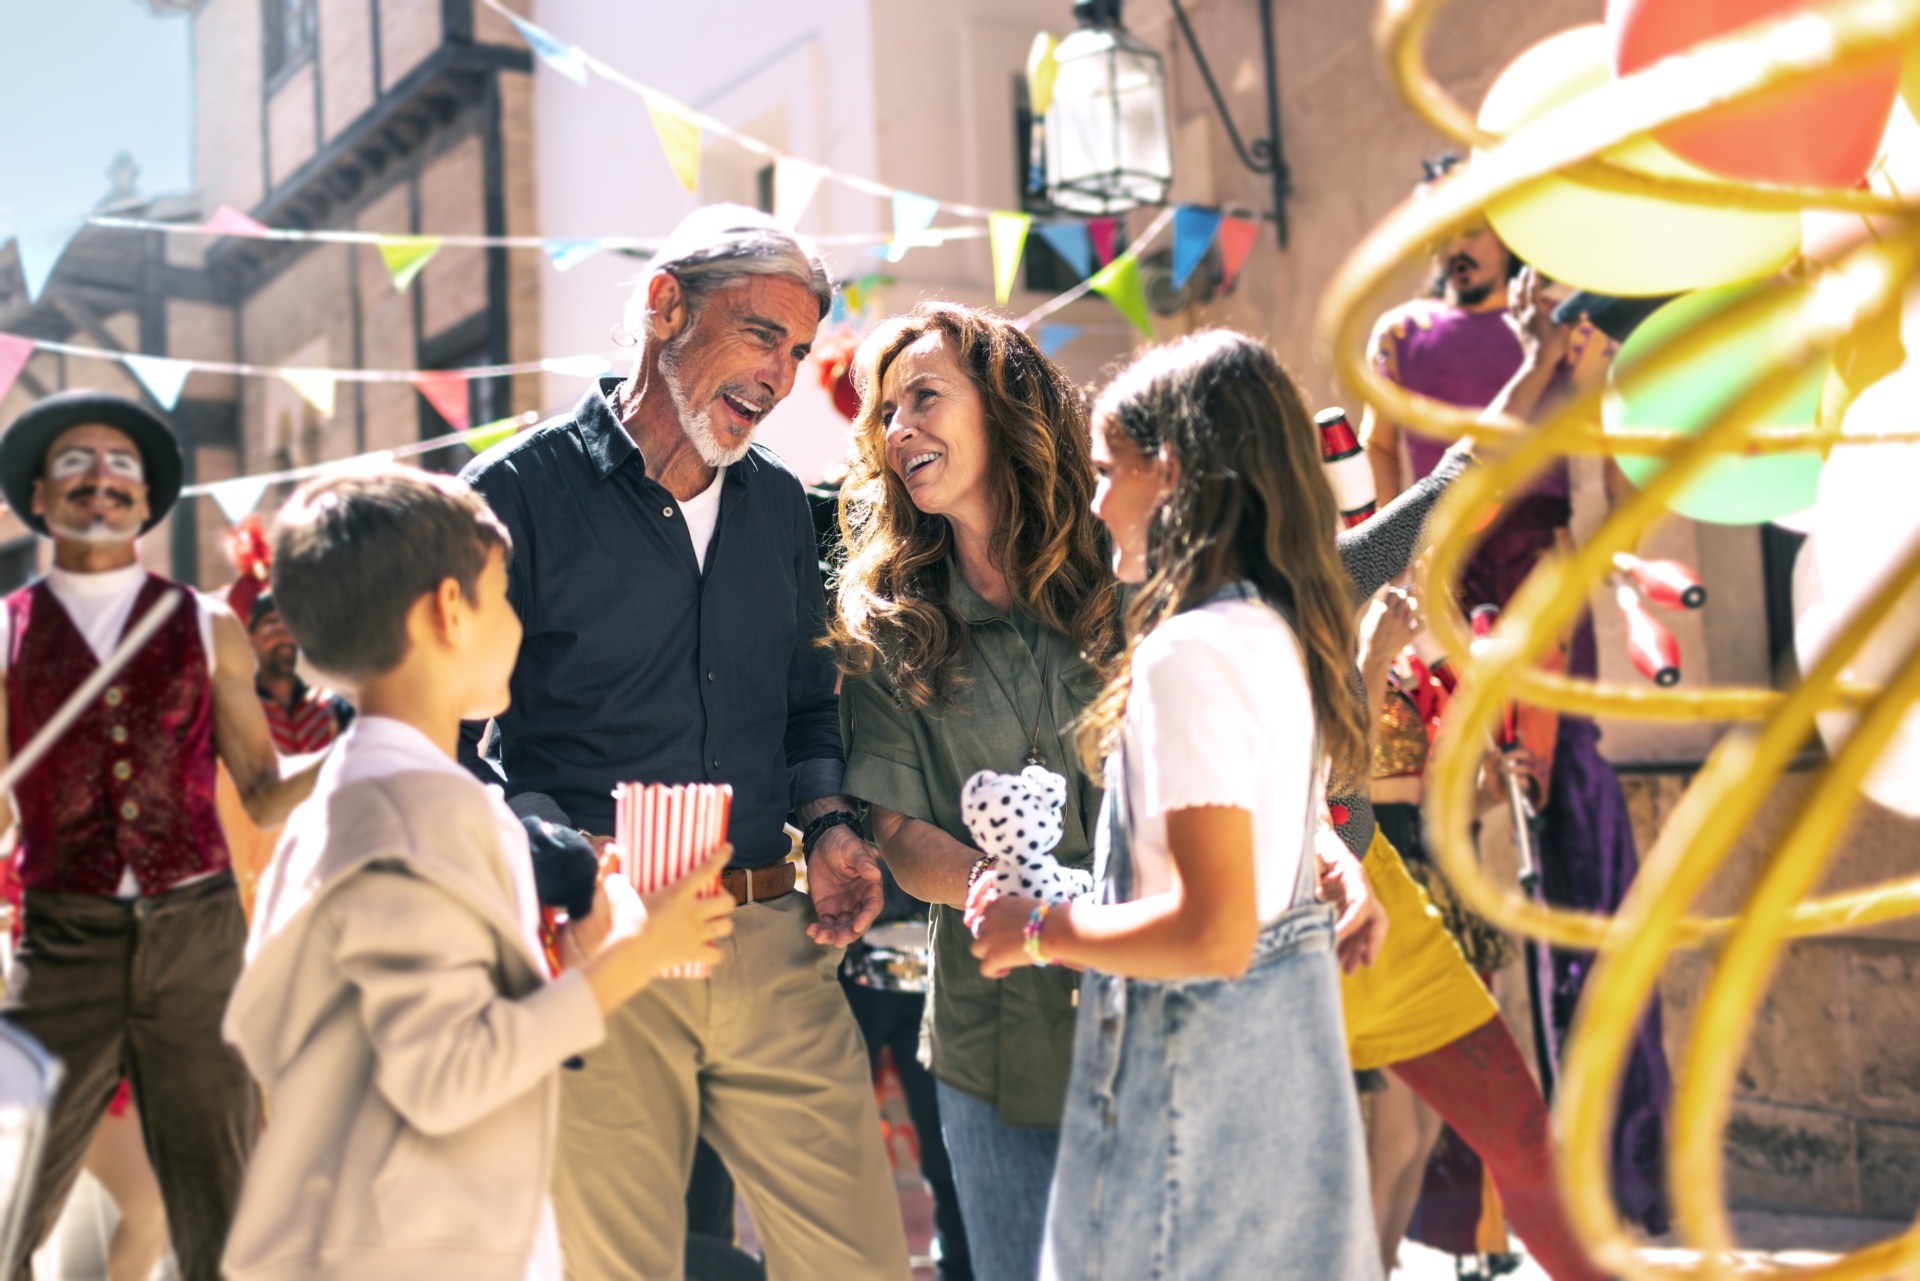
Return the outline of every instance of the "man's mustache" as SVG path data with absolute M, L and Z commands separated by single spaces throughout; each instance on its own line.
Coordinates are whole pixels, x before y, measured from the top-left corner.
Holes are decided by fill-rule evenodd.
M 103 497 L 123 507 L 130 508 L 135 504 L 131 495 L 119 489 L 96 485 L 83 485 L 68 492 L 67 497 L 68 501 L 82 503 L 90 501 L 96 497 Z
M 1462 252 L 1452 255 L 1448 260 L 1447 269 L 1450 274 L 1464 268 L 1468 270 L 1476 270 L 1480 265 L 1477 260 L 1469 253 Z

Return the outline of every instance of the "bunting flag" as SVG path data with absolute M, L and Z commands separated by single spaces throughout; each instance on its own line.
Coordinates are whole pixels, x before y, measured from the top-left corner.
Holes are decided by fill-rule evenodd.
M 914 243 L 922 243 L 922 235 L 931 225 L 940 208 L 939 202 L 929 197 L 902 190 L 895 190 L 892 194 L 894 238 L 885 255 L 888 261 L 899 262 Z
M 324 418 L 332 418 L 336 403 L 336 381 L 330 373 L 317 370 L 291 368 L 282 371 L 281 377 L 289 385 Z
M 262 237 L 272 229 L 233 206 L 223 204 L 201 226 L 202 231 L 213 234 L 252 237 Z
M 1152 338 L 1152 327 L 1143 286 L 1139 276 L 1137 256 L 1131 250 L 1118 256 L 1089 281 L 1089 287 L 1105 297 L 1145 336 Z
M 1078 276 L 1084 279 L 1093 273 L 1092 248 L 1086 223 L 1073 221 L 1041 224 L 1036 228 L 1043 240 L 1071 266 Z
M 542 240 L 542 249 L 556 270 L 565 272 L 594 256 L 604 247 L 599 239 Z
M 1114 260 L 1116 246 L 1117 219 L 1113 217 L 1100 217 L 1087 220 L 1086 226 L 1087 232 L 1094 254 L 1094 260 L 1102 268 Z
M 542 359 L 540 364 L 542 371 L 582 378 L 598 378 L 612 371 L 612 365 L 604 357 L 597 355 L 574 356 Z
M 176 407 L 186 380 L 193 370 L 193 362 L 158 356 L 124 354 L 122 360 L 156 402 L 164 409 L 171 411 Z
M 1066 324 L 1050 324 L 1044 323 L 1039 326 L 1039 344 L 1044 355 L 1051 358 L 1065 346 L 1078 337 L 1083 331 L 1081 326 Z
M 404 292 L 444 244 L 437 236 L 383 236 L 378 245 L 378 250 L 389 272 L 395 289 Z
M 1222 215 L 1218 210 L 1189 205 L 1176 207 L 1173 222 L 1172 285 L 1175 290 L 1183 288 L 1208 251 L 1221 227 Z
M 568 44 L 545 30 L 511 12 L 505 14 L 519 31 L 530 47 L 545 63 L 578 85 L 585 86 L 589 77 L 585 52 L 575 45 Z
M 1250 253 L 1260 233 L 1260 223 L 1256 220 L 1228 217 L 1221 222 L 1218 233 L 1222 256 L 1223 278 L 1219 291 L 1222 295 L 1230 288 Z
M 411 381 L 445 421 L 459 431 L 466 431 L 471 424 L 468 380 L 458 371 L 434 371 L 415 374 Z
M 835 290 L 830 303 L 829 320 L 833 324 L 837 325 L 849 322 L 852 317 L 844 290 Z
M 206 493 L 213 498 L 230 523 L 236 525 L 254 510 L 271 482 L 264 478 L 248 476 L 207 486 Z
M 0 334 L 0 400 L 4 398 L 35 351 L 35 342 L 9 334 Z
M 15 218 L 15 234 L 21 268 L 29 301 L 37 301 L 55 267 L 71 241 L 85 223 L 85 218 L 18 214 Z
M 470 428 L 463 442 L 478 455 L 539 421 L 539 414 L 534 410 L 522 414 L 510 416 Z
M 773 180 L 774 219 L 790 230 L 796 227 L 813 200 L 826 172 L 817 165 L 782 155 L 776 159 Z
M 1026 240 L 1032 220 L 1028 214 L 998 211 L 989 215 L 989 234 L 996 304 L 1005 306 L 1011 295 Z
M 1029 104 L 1032 115 L 1035 119 L 1043 118 L 1048 111 L 1058 68 L 1056 53 L 1058 43 L 1052 35 L 1042 32 L 1036 35 L 1027 57 L 1026 72 Z
M 664 94 L 649 90 L 646 94 L 648 111 L 669 165 L 676 177 L 690 193 L 696 190 L 699 175 L 702 139 L 701 126 L 692 119 L 690 109 Z

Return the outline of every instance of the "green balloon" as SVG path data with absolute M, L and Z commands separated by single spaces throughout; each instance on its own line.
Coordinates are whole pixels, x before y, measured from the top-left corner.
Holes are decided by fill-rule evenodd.
M 1606 430 L 1663 428 L 1694 435 L 1716 418 L 1774 363 L 1778 346 L 1773 323 L 1764 320 L 1710 345 L 1682 366 L 1636 389 L 1630 400 L 1621 394 L 1616 380 L 1660 344 L 1768 285 L 1745 283 L 1702 290 L 1679 297 L 1649 316 L 1623 343 L 1611 371 L 1602 417 Z M 1697 473 L 1670 504 L 1671 510 L 1699 521 L 1722 524 L 1757 524 L 1813 507 L 1824 459 L 1816 451 L 1801 453 L 1719 457 Z M 1801 427 L 1813 425 L 1830 361 L 1824 359 L 1812 365 L 1791 393 L 1758 421 L 1761 427 Z M 1643 486 L 1666 465 L 1662 458 L 1620 454 L 1615 460 L 1632 483 Z

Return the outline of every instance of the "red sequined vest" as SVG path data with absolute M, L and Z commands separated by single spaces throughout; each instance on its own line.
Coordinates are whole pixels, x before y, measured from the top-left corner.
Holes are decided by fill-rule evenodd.
M 27 888 L 115 896 L 124 870 L 130 866 L 143 894 L 155 894 L 187 878 L 227 868 L 231 861 L 216 809 L 216 774 L 210 665 L 189 589 L 149 574 L 134 603 L 127 630 L 170 591 L 188 596 L 141 651 L 14 789 L 19 829 L 17 864 L 20 881 Z M 7 597 L 7 728 L 10 751 L 17 754 L 100 664 L 89 645 L 43 580 Z

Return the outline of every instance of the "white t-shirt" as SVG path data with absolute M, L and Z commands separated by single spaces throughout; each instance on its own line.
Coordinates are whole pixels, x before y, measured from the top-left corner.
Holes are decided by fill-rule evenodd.
M 333 775 L 315 788 L 327 790 L 403 773 L 424 771 L 453 774 L 482 785 L 415 727 L 397 719 L 363 714 L 347 730 L 324 769 Z M 517 914 L 527 943 L 534 955 L 540 955 L 539 906 L 528 841 L 523 825 L 507 806 L 498 787 L 487 786 L 487 792 L 515 892 Z M 550 1201 L 544 1203 L 526 1281 L 561 1281 L 563 1271 L 557 1227 Z
M 704 563 L 717 523 L 722 484 L 727 470 L 724 466 L 716 468 L 714 478 L 706 490 L 681 503 L 681 512 L 685 520 L 699 568 L 704 574 Z
M 1124 731 L 1132 808 L 1132 844 L 1138 898 L 1171 889 L 1174 870 L 1167 841 L 1166 814 L 1185 808 L 1230 807 L 1247 810 L 1252 817 L 1258 920 L 1269 923 L 1291 907 L 1307 831 L 1307 807 L 1321 796 L 1324 767 L 1314 756 L 1314 721 L 1303 656 L 1290 626 L 1264 602 L 1232 599 L 1211 603 L 1174 617 L 1148 634 L 1135 651 Z
M 115 570 L 85 575 L 52 567 L 46 577 L 47 585 L 88 643 L 97 660 L 104 663 L 118 645 L 149 571 L 138 564 Z M 208 601 L 195 590 L 198 627 L 211 672 L 216 666 L 212 629 L 212 616 Z M 10 655 L 7 646 L 0 643 L 0 677 L 6 674 Z

